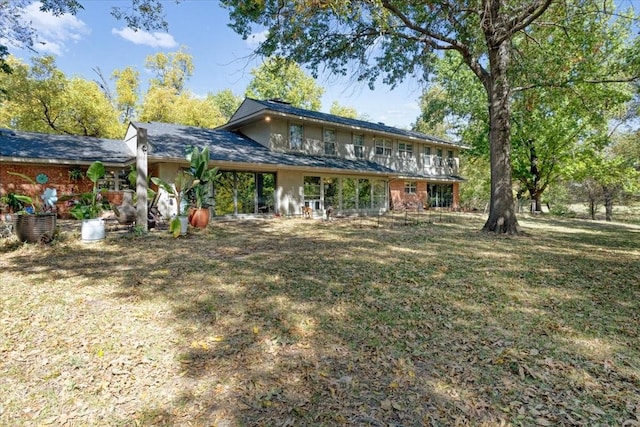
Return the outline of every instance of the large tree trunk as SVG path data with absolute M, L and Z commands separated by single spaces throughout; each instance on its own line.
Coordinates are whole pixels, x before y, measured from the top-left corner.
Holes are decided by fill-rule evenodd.
M 613 207 L 614 199 L 618 192 L 619 187 L 615 185 L 604 185 L 603 188 L 603 194 L 605 209 L 605 217 L 606 221 L 612 221 Z
M 534 212 L 541 212 L 541 196 L 542 192 L 540 188 L 540 172 L 538 168 L 538 158 L 533 140 L 528 141 L 529 146 L 530 162 L 530 171 L 532 178 L 531 186 L 528 190 L 531 198 L 535 204 L 534 208 Z
M 528 192 L 532 202 L 531 209 L 532 213 L 538 213 L 542 211 L 541 204 L 541 195 L 542 193 L 536 187 L 532 187 L 528 189 Z
M 613 202 L 613 198 L 606 198 L 605 196 L 605 217 L 606 221 L 612 221 Z
M 489 105 L 490 132 L 491 192 L 489 217 L 482 231 L 509 234 L 516 234 L 520 231 L 516 216 L 516 212 L 512 187 L 511 165 L 510 114 L 510 86 L 507 74 L 508 63 L 510 58 L 509 43 L 505 41 L 496 46 L 489 49 L 490 74 L 485 81 L 485 87 L 488 93 Z
M 596 201 L 592 198 L 591 197 L 589 202 L 590 216 L 593 221 L 594 220 L 596 219 L 596 209 L 597 211 Z

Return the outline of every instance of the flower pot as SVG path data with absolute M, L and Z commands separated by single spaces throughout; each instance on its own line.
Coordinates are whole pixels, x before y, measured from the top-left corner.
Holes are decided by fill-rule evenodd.
M 86 219 L 82 221 L 81 232 L 81 238 L 83 242 L 96 242 L 105 239 L 105 224 L 103 219 L 99 218 L 93 219 Z
M 208 208 L 196 208 L 191 211 L 189 218 L 189 223 L 193 226 L 199 228 L 206 228 L 209 222 L 210 216 L 210 212 Z
M 178 218 L 180 222 L 180 235 L 186 235 L 188 230 L 189 221 L 187 216 L 181 216 L 178 216 Z
M 21 214 L 16 216 L 15 221 L 15 230 L 19 240 L 28 243 L 36 243 L 41 242 L 46 243 L 52 240 L 55 232 L 56 222 L 56 213 L 44 213 L 42 214 Z

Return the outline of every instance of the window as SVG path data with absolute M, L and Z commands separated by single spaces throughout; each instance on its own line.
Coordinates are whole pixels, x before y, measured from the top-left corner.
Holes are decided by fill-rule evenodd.
M 431 147 L 426 146 L 425 145 L 423 154 L 424 162 L 425 166 L 430 166 L 431 164 Z
M 441 149 L 437 149 L 437 155 L 436 162 L 436 166 L 440 167 L 443 166 L 443 150 Z
M 417 182 L 415 181 L 405 181 L 405 193 L 408 194 L 416 194 L 417 186 Z
M 452 150 L 448 150 L 447 166 L 452 167 L 454 166 L 454 154 Z
M 289 134 L 290 148 L 293 150 L 302 150 L 303 129 L 302 125 L 298 124 L 290 124 Z
M 376 139 L 375 144 L 375 154 L 378 155 L 386 156 L 390 156 L 392 152 L 392 144 L 391 140 L 387 139 Z
M 398 152 L 401 157 L 413 157 L 413 144 L 405 143 L 398 143 Z
M 386 181 L 382 180 L 374 180 L 372 183 L 372 195 L 373 193 L 372 208 L 376 209 L 385 208 L 387 205 L 387 185 Z
M 325 155 L 335 155 L 336 153 L 335 147 L 336 139 L 336 135 L 335 130 L 325 129 L 324 132 L 324 151 Z
M 322 186 L 323 195 L 324 203 L 324 209 L 331 207 L 338 209 L 340 205 L 340 193 L 339 178 L 335 177 L 323 177 Z
M 321 198 L 321 177 L 315 176 L 304 176 L 304 206 L 310 207 L 314 210 L 318 210 L 322 207 L 320 206 Z
M 453 184 L 428 184 L 427 188 L 428 196 L 428 202 L 430 207 L 451 207 L 453 203 Z
M 354 134 L 353 136 L 354 154 L 356 158 L 364 158 L 364 136 L 360 134 Z
M 101 189 L 120 191 L 128 189 L 136 189 L 131 186 L 129 180 L 129 174 L 131 171 L 127 169 L 123 169 L 121 170 L 108 170 L 103 178 L 98 181 L 98 187 Z

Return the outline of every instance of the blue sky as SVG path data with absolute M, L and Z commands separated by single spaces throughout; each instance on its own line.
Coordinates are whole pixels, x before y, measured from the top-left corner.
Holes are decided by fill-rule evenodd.
M 250 71 L 260 64 L 259 60 L 249 60 L 257 39 L 245 41 L 228 27 L 228 13 L 213 0 L 183 0 L 178 4 L 172 1 L 164 2 L 169 28 L 167 33 L 134 32 L 127 28 L 124 22 L 118 21 L 110 15 L 111 7 L 116 4 L 126 7 L 131 4 L 129 0 L 83 0 L 84 9 L 75 16 L 65 15 L 59 18 L 38 11 L 39 3 L 32 3 L 25 12 L 37 32 L 40 42 L 35 47 L 39 53 L 55 55 L 58 68 L 70 76 L 77 75 L 87 79 L 96 79 L 97 75 L 93 70 L 98 67 L 107 78 L 114 70 L 132 66 L 140 72 L 143 79 L 149 75 L 144 68 L 144 62 L 147 56 L 160 52 L 175 52 L 183 45 L 192 56 L 196 70 L 187 85 L 194 94 L 202 96 L 230 88 L 237 96 L 243 96 L 247 85 L 251 79 Z M 369 120 L 408 129 L 419 114 L 418 101 L 421 91 L 419 84 L 415 81 L 408 81 L 392 91 L 381 83 L 371 92 L 366 84 L 328 75 L 320 78 L 317 83 L 326 90 L 322 100 L 322 111 L 328 112 L 333 101 L 356 109 L 359 114 L 368 116 Z M 24 50 L 10 49 L 11 53 L 27 62 L 35 54 Z M 146 90 L 146 82 L 142 82 L 142 90 Z

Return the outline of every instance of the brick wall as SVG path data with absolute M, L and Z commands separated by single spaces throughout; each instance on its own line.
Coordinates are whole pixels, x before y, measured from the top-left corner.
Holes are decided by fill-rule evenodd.
M 456 182 L 454 183 L 453 184 L 453 204 L 452 208 L 456 210 L 460 209 L 459 196 L 459 187 L 460 183 Z
M 409 194 L 405 193 L 405 180 L 391 180 L 389 183 L 391 209 L 399 209 L 405 206 L 416 208 L 420 202 L 426 208 L 428 208 L 427 199 L 427 182 L 423 181 L 418 181 L 416 187 L 416 194 Z M 453 183 L 453 200 L 452 209 L 459 209 L 459 183 Z
M 67 218 L 69 207 L 68 199 L 79 193 L 90 192 L 94 185 L 85 175 L 87 166 L 82 167 L 83 177 L 75 181 L 70 178 L 69 171 L 75 167 L 71 165 L 55 165 L 12 163 L 1 163 L 0 168 L 0 197 L 10 193 L 23 194 L 33 197 L 40 197 L 46 188 L 56 188 L 59 200 L 56 206 L 59 218 Z M 38 174 L 43 173 L 48 176 L 48 181 L 45 185 L 36 184 L 35 195 L 33 186 L 22 178 L 8 173 L 10 171 L 26 175 L 34 180 Z M 122 191 L 109 191 L 105 196 L 110 203 L 120 204 L 122 200 Z
M 405 193 L 405 180 L 391 180 L 389 183 L 390 195 L 391 209 L 401 209 L 405 207 L 413 208 L 417 208 L 421 202 L 424 207 L 426 205 L 427 195 L 427 183 L 423 181 L 418 181 L 416 187 L 416 194 L 411 194 Z

